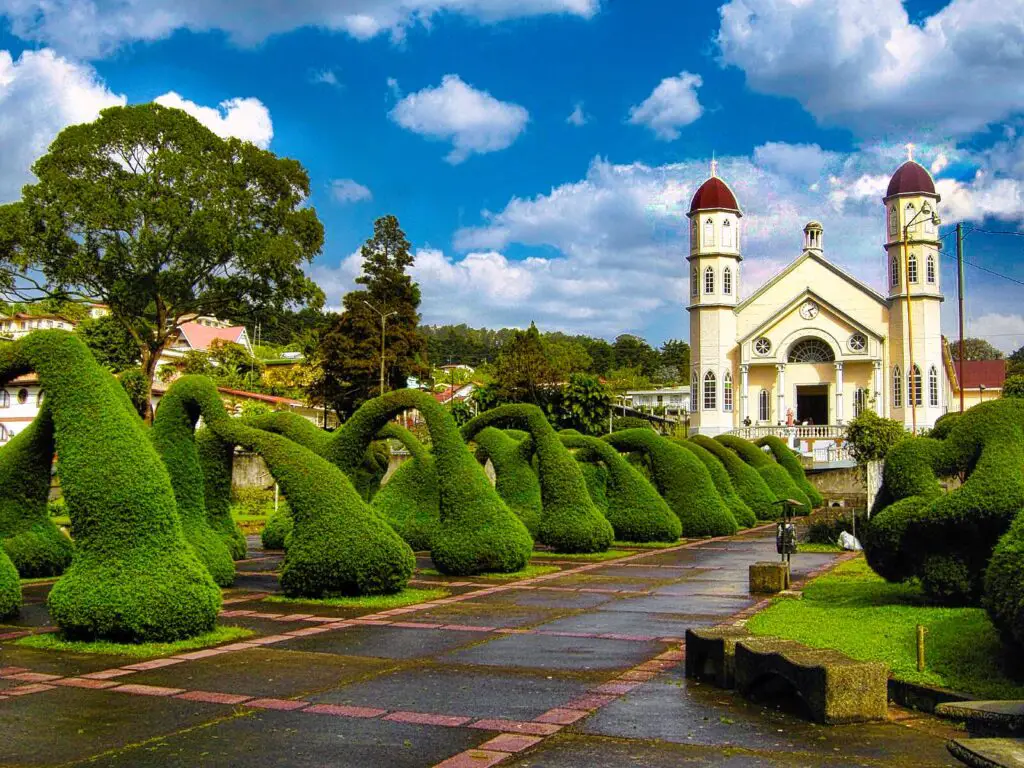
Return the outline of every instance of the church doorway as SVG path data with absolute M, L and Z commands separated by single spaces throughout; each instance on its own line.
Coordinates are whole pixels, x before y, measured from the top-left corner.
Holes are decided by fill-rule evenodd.
M 827 425 L 829 421 L 828 385 L 809 385 L 796 387 L 796 418 L 797 424 L 807 423 L 817 425 Z

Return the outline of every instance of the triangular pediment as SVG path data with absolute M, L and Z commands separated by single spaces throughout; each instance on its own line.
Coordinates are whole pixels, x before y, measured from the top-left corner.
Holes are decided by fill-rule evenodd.
M 804 251 L 801 256 L 792 262 L 762 285 L 756 292 L 738 304 L 735 311 L 739 314 L 748 307 L 764 299 L 766 295 L 773 292 L 804 267 L 812 265 L 816 268 L 821 268 L 838 278 L 851 289 L 877 303 L 887 308 L 888 304 L 887 298 L 863 282 L 859 280 L 815 251 Z

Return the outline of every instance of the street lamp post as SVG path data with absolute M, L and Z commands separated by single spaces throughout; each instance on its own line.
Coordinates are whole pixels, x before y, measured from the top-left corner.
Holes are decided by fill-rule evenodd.
M 913 385 L 907 389 L 912 415 L 912 434 L 917 434 L 916 406 L 917 397 L 922 391 L 922 377 L 915 375 L 913 343 L 911 293 L 911 285 L 909 269 L 909 234 L 911 227 L 915 226 L 922 215 L 930 215 L 937 232 L 941 221 L 935 212 L 927 212 L 923 206 L 903 227 L 904 284 L 906 289 L 908 356 L 908 381 Z
M 381 317 L 381 335 L 380 368 L 380 375 L 379 394 L 383 395 L 385 391 L 385 340 L 386 318 L 397 313 L 396 311 L 385 313 L 375 307 L 364 299 L 363 303 Z

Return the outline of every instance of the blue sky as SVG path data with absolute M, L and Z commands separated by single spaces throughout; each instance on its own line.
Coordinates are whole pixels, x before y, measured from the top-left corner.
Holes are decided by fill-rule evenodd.
M 313 202 L 326 226 L 327 243 L 311 271 L 336 306 L 360 267 L 354 254 L 378 215 L 396 213 L 415 247 L 425 322 L 497 326 L 529 324 L 612 337 L 628 330 L 655 341 L 688 336 L 683 215 L 714 154 L 745 211 L 745 294 L 798 255 L 803 223 L 813 218 L 824 222 L 826 255 L 859 277 L 882 289 L 882 190 L 910 143 L 939 181 L 944 222 L 1019 232 L 1024 214 L 1024 0 L 864 0 L 854 3 L 825 0 L 458 0 L 260 0 L 245 14 L 230 0 L 0 0 L 0 201 L 15 199 L 33 160 L 64 125 L 93 118 L 104 105 L 154 100 L 186 107 L 217 132 L 238 135 L 300 160 L 311 173 Z M 1024 344 L 1021 286 L 968 266 L 968 330 L 1008 350 Z M 975 234 L 966 240 L 969 261 L 1024 281 L 1024 239 Z M 955 332 L 955 270 L 950 247 L 943 262 L 945 332 Z

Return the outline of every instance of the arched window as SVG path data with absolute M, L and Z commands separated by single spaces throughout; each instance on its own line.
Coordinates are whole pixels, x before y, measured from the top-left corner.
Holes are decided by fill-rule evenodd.
M 17 394 L 17 401 L 19 405 L 25 404 L 28 400 L 29 394 L 27 389 L 21 388 Z
M 41 405 L 44 399 L 44 392 L 41 388 L 36 395 L 36 403 L 37 407 Z
M 854 394 L 854 417 L 856 418 L 862 414 L 866 407 L 866 390 L 863 388 L 857 388 Z
M 699 283 L 698 272 L 697 267 L 693 267 L 691 277 L 691 296 L 695 297 L 698 295 Z
M 926 279 L 929 284 L 935 284 L 936 280 L 936 267 L 934 254 L 929 254 L 927 258 L 926 267 Z
M 691 403 L 696 410 L 696 405 L 699 401 L 699 382 L 697 370 L 693 370 L 691 374 L 691 389 L 690 391 Z
M 8 431 L 4 425 L 0 424 L 0 443 L 5 443 L 9 439 L 10 435 Z
M 762 389 L 759 394 L 759 421 L 764 422 L 768 422 L 770 419 L 770 397 L 768 391 L 764 389 Z
M 912 203 L 908 203 L 905 209 L 905 222 L 904 226 L 907 226 L 913 219 L 915 215 L 915 209 Z M 917 225 L 916 224 L 907 228 L 909 232 L 915 231 Z
M 890 285 L 895 288 L 899 283 L 899 265 L 897 257 L 893 256 L 890 267 Z
M 725 267 L 723 271 L 723 294 L 728 295 L 732 295 L 732 271 L 730 267 Z
M 0 408 L 10 408 L 10 394 L 5 390 L 0 390 Z
M 704 225 L 704 242 L 703 244 L 705 247 L 714 246 L 715 242 L 714 233 L 714 224 L 712 218 L 707 218 Z
M 699 223 L 696 217 L 691 220 L 691 250 L 698 249 L 698 233 Z
M 919 407 L 923 404 L 922 397 L 922 380 L 920 367 L 915 364 L 908 371 L 908 404 L 912 404 Z
M 898 232 L 898 214 L 895 205 L 889 210 L 889 231 L 890 235 L 896 235 Z
M 922 212 L 925 217 L 924 222 L 924 232 L 927 234 L 935 234 L 935 229 L 934 222 L 931 215 L 931 210 L 927 203 L 922 207 Z
M 820 339 L 814 338 L 806 338 L 799 341 L 790 348 L 787 362 L 794 363 L 811 363 L 834 362 L 835 356 L 832 347 Z
M 895 366 L 893 370 L 892 395 L 892 404 L 894 408 L 902 408 L 902 386 L 903 388 L 902 375 L 899 366 Z
M 918 281 L 918 263 L 916 254 L 909 254 L 908 263 L 908 281 L 912 284 L 916 284 Z
M 723 377 L 723 411 L 728 412 L 733 412 L 733 385 L 731 373 L 727 371 Z
M 935 366 L 931 366 L 929 373 L 929 403 L 931 407 L 939 407 L 939 386 L 938 373 Z
M 722 246 L 724 247 L 733 248 L 733 234 L 731 222 L 727 220 L 722 224 Z
M 715 289 L 715 279 L 713 267 L 708 266 L 704 272 L 704 294 L 713 294 Z
M 717 380 L 715 374 L 710 370 L 705 373 L 703 384 L 703 408 L 706 410 L 714 410 L 717 406 Z

